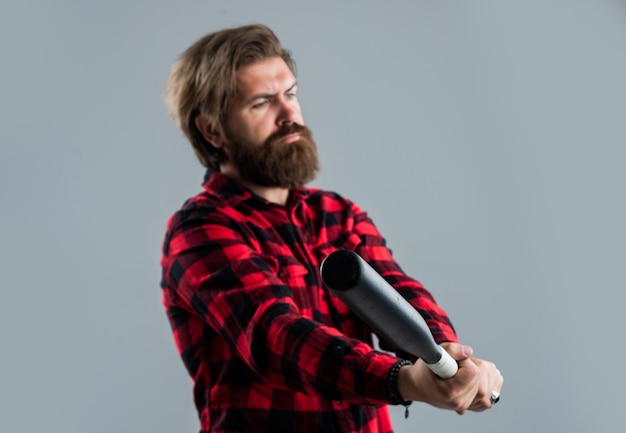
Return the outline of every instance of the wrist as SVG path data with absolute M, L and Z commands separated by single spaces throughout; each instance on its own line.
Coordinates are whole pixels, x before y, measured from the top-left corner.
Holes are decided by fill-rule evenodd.
M 391 404 L 397 405 L 398 404 L 402 404 L 406 406 L 412 403 L 411 401 L 406 399 L 406 388 L 408 371 L 410 368 L 411 362 L 407 360 L 400 360 L 393 365 L 389 371 L 387 379 L 389 400 Z

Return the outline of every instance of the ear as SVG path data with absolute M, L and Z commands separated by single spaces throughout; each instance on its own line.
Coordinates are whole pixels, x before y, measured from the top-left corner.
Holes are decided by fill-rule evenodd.
M 208 116 L 200 114 L 196 116 L 194 120 L 197 128 L 204 138 L 216 148 L 222 148 L 224 140 L 223 139 L 223 132 L 220 124 L 216 122 L 211 122 Z

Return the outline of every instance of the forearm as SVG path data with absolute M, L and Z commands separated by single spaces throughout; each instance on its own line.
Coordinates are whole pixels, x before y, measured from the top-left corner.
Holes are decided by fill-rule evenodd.
M 370 404 L 388 403 L 388 393 L 387 374 L 392 365 L 397 362 L 397 358 L 384 353 L 374 351 L 370 346 L 358 340 L 346 336 L 334 328 L 326 326 L 289 311 L 282 311 L 278 308 L 271 308 L 255 327 L 253 338 L 250 342 L 252 348 L 251 361 L 258 370 L 258 374 L 267 382 L 281 388 L 300 391 L 309 395 L 317 395 L 330 400 L 347 400 Z

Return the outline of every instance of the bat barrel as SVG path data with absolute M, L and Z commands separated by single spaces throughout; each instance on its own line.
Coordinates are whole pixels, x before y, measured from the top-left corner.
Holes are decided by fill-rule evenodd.
M 430 331 L 423 317 L 388 283 L 366 262 L 357 254 L 349 250 L 338 250 L 328 255 L 321 265 L 320 273 L 324 284 L 383 339 L 400 349 L 422 359 L 428 364 L 436 364 L 441 361 L 444 351 L 434 340 Z

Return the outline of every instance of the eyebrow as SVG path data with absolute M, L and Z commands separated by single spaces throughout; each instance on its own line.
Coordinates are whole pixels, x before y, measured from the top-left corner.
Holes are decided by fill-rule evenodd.
M 259 93 L 254 95 L 247 99 L 246 104 L 249 104 L 258 99 L 266 99 L 273 98 L 276 94 L 277 93 L 272 94 L 268 93 Z M 298 84 L 296 80 L 285 92 L 286 93 L 292 91 Z

